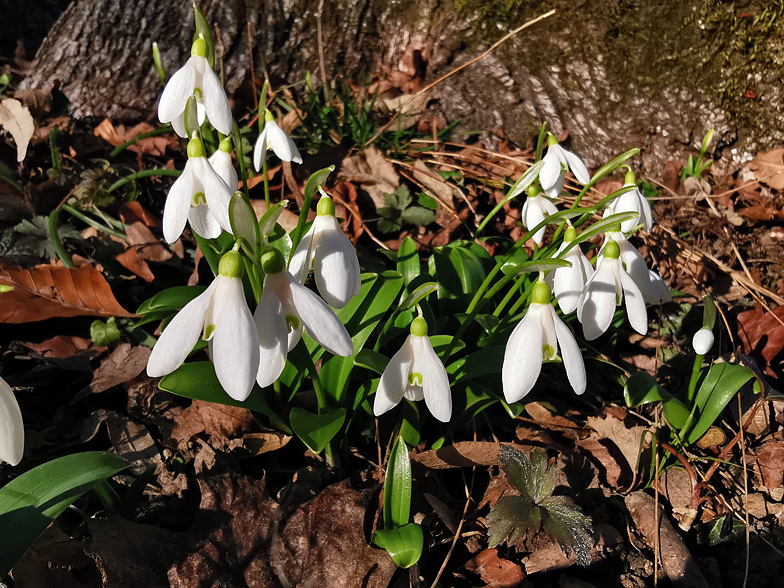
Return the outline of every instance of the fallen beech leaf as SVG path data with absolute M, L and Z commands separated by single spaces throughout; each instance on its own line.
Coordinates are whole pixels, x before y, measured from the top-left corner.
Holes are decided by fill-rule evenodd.
M 80 442 L 85 443 L 94 437 L 98 432 L 102 423 L 105 423 L 114 451 L 128 461 L 130 470 L 135 474 L 139 475 L 151 466 L 156 466 L 160 459 L 160 453 L 151 434 L 145 426 L 135 422 L 127 416 L 111 410 L 100 409 L 93 412 L 87 420 L 83 423 Z
M 139 135 L 155 130 L 152 126 L 145 122 L 140 123 L 127 131 L 124 125 L 119 125 L 115 128 L 108 118 L 102 121 L 94 130 L 94 135 L 101 137 L 116 148 Z M 149 137 L 140 140 L 128 147 L 128 150 L 138 154 L 148 154 L 158 156 L 163 156 L 167 147 L 177 148 L 178 139 L 172 134 Z
M 56 586 L 60 588 L 86 588 L 88 585 L 80 581 L 79 577 L 89 576 L 85 572 L 96 564 L 85 554 L 82 541 L 69 537 L 53 524 L 42 533 L 20 561 L 15 564 L 13 570 L 14 586 L 18 588 L 36 588 L 44 586 Z
M 765 367 L 765 373 L 776 378 L 776 372 L 771 368 L 771 364 L 781 361 L 781 353 L 784 348 L 784 326 L 777 320 L 762 309 L 757 308 L 740 313 L 737 318 L 739 335 L 744 347 L 744 353 L 751 355 Z M 778 307 L 772 311 L 779 319 L 784 320 L 784 307 Z
M 55 317 L 94 316 L 104 316 L 131 317 L 135 316 L 122 308 L 115 298 L 110 287 L 99 270 L 87 265 L 76 268 L 67 268 L 50 265 L 40 265 L 32 269 L 4 265 L 0 261 L 0 284 L 11 286 L 13 290 L 0 294 L 0 323 L 21 323 L 39 321 Z
M 632 475 L 630 486 L 635 485 L 640 467 L 641 456 L 650 444 L 651 435 L 646 435 L 648 428 L 640 426 L 627 427 L 624 422 L 613 416 L 609 415 L 605 418 L 591 417 L 586 418 L 586 425 L 598 433 L 601 438 L 611 441 L 621 452 Z
M 603 478 L 603 482 L 616 489 L 622 485 L 621 478 L 626 474 L 627 482 L 632 478 L 632 474 L 622 455 L 614 455 L 610 450 L 607 443 L 603 443 L 600 439 L 598 435 L 594 433 L 587 438 L 578 441 L 577 445 L 591 462 L 596 467 Z M 614 452 L 619 453 L 617 448 L 613 448 Z
M 97 353 L 104 351 L 106 347 L 99 347 L 93 346 L 92 340 L 73 336 L 59 335 L 39 343 L 22 342 L 21 345 L 48 358 L 65 359 L 72 357 L 88 350 Z
M 122 343 L 111 354 L 102 361 L 100 366 L 94 372 L 91 386 L 93 393 L 99 393 L 118 385 L 129 381 L 135 378 L 145 370 L 151 351 L 148 347 L 142 346 L 132 347 L 130 343 Z
M 477 572 L 488 588 L 512 588 L 518 586 L 525 579 L 525 574 L 519 565 L 505 559 L 499 558 L 497 549 L 489 548 L 481 552 L 475 557 L 465 564 L 466 569 Z
M 748 163 L 748 167 L 754 172 L 758 180 L 772 188 L 780 191 L 784 189 L 784 147 L 770 151 L 759 153 L 755 159 Z
M 757 477 L 765 488 L 774 489 L 782 486 L 784 475 L 784 443 L 780 442 L 770 442 L 761 450 L 757 456 Z
M 400 186 L 400 179 L 394 167 L 376 147 L 369 147 L 362 150 L 355 155 L 344 159 L 341 165 L 339 175 L 349 181 L 357 184 L 370 195 L 377 209 L 385 206 L 384 194 L 391 194 Z
M 217 448 L 223 448 L 228 446 L 230 440 L 240 436 L 251 428 L 254 419 L 251 412 L 247 409 L 216 404 L 198 400 L 194 400 L 191 405 L 174 418 L 174 428 L 171 434 L 171 439 L 176 442 L 178 447 L 186 447 L 191 438 L 203 433 L 210 437 L 211 444 Z
M 146 261 L 141 257 L 138 246 L 133 246 L 124 252 L 116 256 L 116 260 L 124 267 L 147 282 L 150 283 L 154 281 L 155 277 Z
M 547 428 L 551 427 L 573 429 L 578 429 L 581 427 L 567 418 L 555 414 L 539 403 L 534 402 L 525 404 L 526 413 L 538 424 Z
M 8 98 L 0 101 L 0 126 L 10 133 L 16 143 L 17 151 L 17 161 L 20 162 L 24 160 L 29 142 L 33 134 L 35 127 L 34 120 L 27 107 L 17 100 Z
M 137 201 L 132 201 L 124 204 L 119 211 L 120 219 L 127 224 L 132 224 L 139 222 L 148 227 L 161 228 L 161 220 L 147 210 Z
M 411 457 L 412 461 L 431 469 L 445 469 L 459 467 L 488 466 L 500 464 L 499 457 L 500 443 L 486 442 L 462 441 L 434 450 L 429 450 Z

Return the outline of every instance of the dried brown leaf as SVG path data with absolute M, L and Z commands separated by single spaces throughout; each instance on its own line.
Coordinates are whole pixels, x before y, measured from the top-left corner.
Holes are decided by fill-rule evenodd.
M 21 345 L 48 358 L 65 359 L 87 352 L 91 355 L 99 353 L 106 350 L 106 347 L 95 347 L 91 340 L 79 337 L 62 335 L 59 335 L 39 343 L 22 342 Z
M 621 420 L 611 415 L 604 417 L 588 417 L 585 424 L 596 432 L 600 438 L 611 441 L 621 452 L 632 475 L 631 486 L 636 482 L 640 467 L 641 456 L 645 448 L 649 446 L 652 436 L 647 434 L 648 428 L 641 426 L 627 427 Z
M 412 456 L 412 461 L 430 469 L 446 469 L 458 467 L 467 467 L 496 465 L 500 464 L 499 457 L 500 443 L 464 441 L 445 446 L 435 450 L 426 451 Z
M 771 442 L 766 444 L 757 456 L 756 471 L 758 479 L 763 486 L 768 489 L 774 489 L 782 486 L 784 478 L 784 443 L 780 442 Z
M 181 448 L 186 447 L 191 438 L 204 433 L 209 437 L 212 445 L 217 448 L 223 448 L 229 446 L 231 440 L 241 436 L 250 429 L 254 421 L 252 413 L 247 409 L 216 404 L 198 400 L 194 400 L 191 405 L 175 417 L 171 439 Z
M 55 317 L 94 316 L 102 316 L 133 317 L 116 300 L 109 285 L 99 270 L 89 266 L 83 266 L 76 268 L 67 268 L 50 265 L 40 265 L 33 269 L 28 269 L 6 265 L 0 262 L 0 284 L 11 286 L 13 290 L 0 295 L 0 323 L 21 323 L 39 321 Z
M 749 162 L 748 166 L 755 174 L 759 181 L 779 191 L 784 190 L 784 147 L 770 151 L 759 153 L 753 161 Z
M 143 122 L 127 130 L 123 124 L 115 127 L 109 119 L 104 119 L 94 130 L 94 135 L 101 137 L 116 148 L 139 135 L 155 130 L 150 124 Z M 174 134 L 165 135 L 145 138 L 128 147 L 128 150 L 138 154 L 146 154 L 158 156 L 163 156 L 167 148 L 177 149 L 178 141 Z
M 525 574 L 520 566 L 508 560 L 499 557 L 497 549 L 491 548 L 483 551 L 465 564 L 466 569 L 478 573 L 488 588 L 512 588 L 518 586 L 525 579 Z
M 740 313 L 737 318 L 738 322 L 738 333 L 743 344 L 745 353 L 751 355 L 764 365 L 766 373 L 775 377 L 775 371 L 771 368 L 771 364 L 780 361 L 780 356 L 784 346 L 784 327 L 777 318 L 784 321 L 784 307 L 778 307 L 772 311 L 775 317 L 770 316 L 764 309 L 758 308 Z
M 122 343 L 109 356 L 104 359 L 94 373 L 91 386 L 93 393 L 99 393 L 121 384 L 128 382 L 141 374 L 146 368 L 151 350 L 144 346 L 133 347 L 128 343 Z
M 347 180 L 357 184 L 370 195 L 377 209 L 385 207 L 384 194 L 392 194 L 400 186 L 400 178 L 394 167 L 376 147 L 369 147 L 360 151 L 354 156 L 344 159 L 341 165 L 340 176 Z

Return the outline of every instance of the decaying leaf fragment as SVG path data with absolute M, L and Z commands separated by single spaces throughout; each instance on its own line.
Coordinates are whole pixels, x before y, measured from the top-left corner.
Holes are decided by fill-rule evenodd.
M 17 161 L 22 162 L 25 158 L 28 145 L 35 129 L 35 124 L 32 116 L 26 106 L 24 106 L 17 100 L 11 98 L 0 101 L 0 124 L 6 131 L 10 133 L 16 143 L 17 151 Z

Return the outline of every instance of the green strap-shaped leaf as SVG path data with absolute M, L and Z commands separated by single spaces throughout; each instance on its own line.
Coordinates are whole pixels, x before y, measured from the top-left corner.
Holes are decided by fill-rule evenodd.
M 75 500 L 90 489 L 98 482 L 106 479 L 123 470 L 127 465 L 124 459 L 118 455 L 101 452 L 89 452 L 65 456 L 43 464 L 16 478 L 0 489 L 0 579 L 5 576 L 44 530 Z
M 377 546 L 387 551 L 395 563 L 402 568 L 409 568 L 419 561 L 423 548 L 423 532 L 421 526 L 415 523 L 410 523 L 402 527 L 395 529 L 378 530 L 373 533 L 372 542 Z
M 298 407 L 293 407 L 289 416 L 290 426 L 294 432 L 312 452 L 317 454 L 321 453 L 330 441 L 335 437 L 342 427 L 346 417 L 346 409 L 342 408 L 325 414 L 315 414 Z
M 712 365 L 695 398 L 698 419 L 693 429 L 689 431 L 686 440 L 687 445 L 694 443 L 707 431 L 730 401 L 740 389 L 744 385 L 755 376 L 752 371 L 742 366 L 726 363 L 720 363 Z
M 406 237 L 401 243 L 398 251 L 397 262 L 397 271 L 403 276 L 404 284 L 407 287 L 414 279 L 420 275 L 421 268 L 419 256 L 416 247 L 415 243 L 411 237 Z
M 154 311 L 169 311 L 180 310 L 189 302 L 205 291 L 207 287 L 201 286 L 175 286 L 157 294 L 140 305 L 136 314 L 145 315 Z
M 658 402 L 663 402 L 663 410 L 668 423 L 679 431 L 687 422 L 689 410 L 680 400 L 674 397 L 657 383 L 655 379 L 646 372 L 636 372 L 629 377 L 624 388 L 624 396 L 627 406 L 632 407 L 647 403 Z
M 384 486 L 384 500 L 383 509 L 384 527 L 388 529 L 399 528 L 409 523 L 412 486 L 412 474 L 408 448 L 402 437 L 398 436 L 390 454 Z

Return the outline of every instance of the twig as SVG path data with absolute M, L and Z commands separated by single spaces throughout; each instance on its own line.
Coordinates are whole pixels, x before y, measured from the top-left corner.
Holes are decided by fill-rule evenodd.
M 406 106 L 420 95 L 426 92 L 455 74 L 473 64 L 483 59 L 499 46 L 523 30 L 555 14 L 556 10 L 554 9 L 544 14 L 527 22 L 505 36 L 494 44 L 482 54 L 442 76 L 409 98 L 406 102 L 402 103 L 390 120 L 375 133 L 368 141 L 363 144 L 362 148 L 374 142 L 388 129 L 392 126 Z
M 247 36 L 251 76 L 251 81 L 254 104 L 254 111 L 258 110 L 258 98 L 256 88 L 256 81 L 253 54 L 253 46 L 252 25 L 251 21 L 247 21 Z
M 317 37 L 319 53 L 320 70 L 323 84 L 325 101 L 327 104 L 331 104 L 331 97 L 326 72 L 322 33 L 322 25 L 321 21 L 323 10 L 324 0 L 320 0 L 319 3 L 316 15 L 317 27 Z

